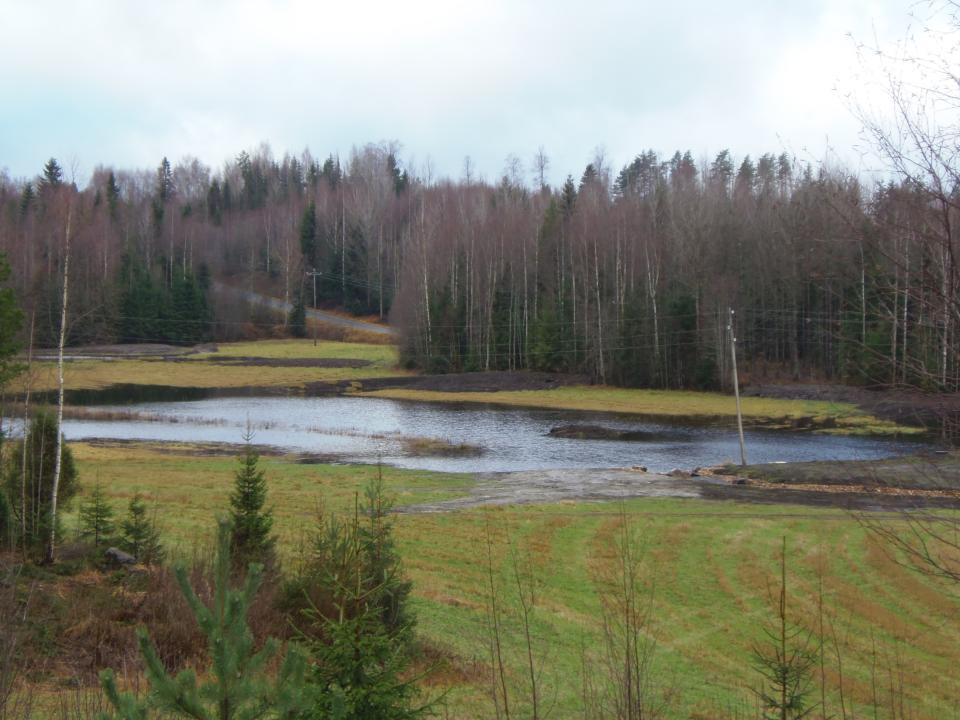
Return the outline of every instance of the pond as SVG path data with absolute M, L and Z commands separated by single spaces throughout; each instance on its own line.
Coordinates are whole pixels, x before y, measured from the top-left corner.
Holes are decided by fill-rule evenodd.
M 445 404 L 348 397 L 232 397 L 181 401 L 92 406 L 91 411 L 128 419 L 65 419 L 64 432 L 69 440 L 96 438 L 241 443 L 249 421 L 255 443 L 293 452 L 328 455 L 345 462 L 383 462 L 401 467 L 454 472 L 504 472 L 524 470 L 645 466 L 654 472 L 719 464 L 739 458 L 736 429 L 684 426 L 643 422 L 631 417 L 604 413 L 508 408 L 477 404 Z M 917 451 L 917 442 L 892 439 L 849 437 L 782 431 L 747 431 L 746 436 L 748 458 L 751 463 L 786 461 L 878 459 Z M 571 424 L 587 424 L 649 434 L 644 441 L 600 440 L 550 437 L 550 428 Z M 406 450 L 405 437 L 431 438 L 483 447 L 480 455 L 455 457 L 411 456 Z

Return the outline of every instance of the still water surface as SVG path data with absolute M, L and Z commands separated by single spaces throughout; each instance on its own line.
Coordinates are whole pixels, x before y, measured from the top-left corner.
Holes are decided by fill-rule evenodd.
M 395 466 L 455 472 L 496 472 L 566 468 L 591 468 L 645 465 L 653 472 L 718 464 L 740 457 L 735 429 L 690 427 L 643 422 L 614 414 L 507 408 L 473 404 L 457 405 L 343 397 L 299 398 L 269 397 L 236 397 L 174 402 L 152 402 L 118 406 L 99 406 L 95 409 L 128 411 L 163 416 L 159 422 L 65 420 L 64 429 L 67 439 L 101 438 L 240 443 L 248 420 L 255 431 L 254 442 L 294 452 L 332 454 L 342 461 L 376 462 L 377 458 Z M 918 443 L 888 439 L 842 437 L 783 431 L 747 431 L 748 460 L 753 463 L 780 461 L 875 459 L 917 451 Z M 656 433 L 654 440 L 634 442 L 554 438 L 547 435 L 551 428 L 572 422 Z M 478 457 L 412 457 L 405 454 L 400 436 L 434 438 L 480 446 L 486 451 Z

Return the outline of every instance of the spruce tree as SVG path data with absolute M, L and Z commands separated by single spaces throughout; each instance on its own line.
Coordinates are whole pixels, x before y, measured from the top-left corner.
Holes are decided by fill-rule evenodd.
M 118 203 L 120 198 L 120 189 L 118 185 L 113 171 L 110 171 L 106 185 L 106 193 L 109 212 L 111 220 L 116 220 Z
M 402 720 L 424 716 L 426 708 L 416 706 L 417 689 L 409 675 L 409 651 L 414 621 L 408 606 L 410 583 L 405 579 L 394 543 L 388 515 L 390 505 L 383 495 L 382 480 L 368 486 L 366 502 L 348 519 L 321 516 L 308 563 L 287 588 L 287 606 L 312 655 L 311 684 L 329 691 L 319 694 L 310 718 L 329 718 L 341 706 L 344 718 L 351 720 L 375 719 Z
M 786 538 L 783 537 L 780 562 L 781 580 L 776 619 L 763 629 L 768 642 L 754 647 L 754 665 L 763 680 L 760 686 L 754 690 L 762 708 L 764 720 L 800 720 L 812 716 L 818 705 L 808 699 L 813 687 L 816 653 L 813 646 L 812 633 L 788 621 L 787 610 L 786 558 Z
M 262 579 L 262 567 L 252 563 L 241 588 L 230 588 L 231 564 L 230 554 L 231 528 L 226 520 L 219 523 L 213 601 L 209 607 L 202 602 L 190 585 L 185 566 L 179 565 L 175 571 L 179 587 L 208 642 L 210 667 L 200 675 L 204 680 L 200 683 L 194 670 L 188 668 L 173 677 L 165 670 L 145 628 L 138 629 L 138 641 L 150 686 L 150 694 L 145 698 L 138 698 L 132 694 L 119 692 L 113 670 L 106 670 L 101 675 L 102 686 L 118 720 L 145 720 L 153 708 L 163 714 L 200 720 L 244 720 L 256 718 L 290 719 L 300 717 L 313 705 L 313 693 L 304 683 L 306 659 L 296 646 L 291 645 L 277 672 L 271 672 L 267 667 L 277 650 L 277 642 L 270 638 L 259 651 L 255 650 L 254 639 L 247 622 L 247 616 Z M 343 718 L 342 704 L 334 701 L 326 719 Z
M 316 262 L 317 220 L 315 204 L 312 200 L 305 210 L 301 220 L 299 232 L 300 245 L 303 257 L 308 266 L 314 266 Z
M 249 433 L 244 451 L 239 458 L 239 468 L 235 475 L 234 490 L 230 497 L 230 518 L 232 527 L 231 542 L 231 552 L 235 564 L 241 568 L 252 562 L 260 563 L 269 568 L 273 565 L 275 558 L 275 542 L 271 534 L 273 522 L 272 510 L 264 508 L 267 492 L 267 484 L 264 471 L 259 467 L 259 456 L 250 442 Z
M 96 547 L 104 541 L 111 536 L 115 528 L 114 515 L 114 510 L 108 502 L 99 481 L 95 486 L 88 500 L 82 502 L 79 509 L 81 537 L 92 537 Z
M 165 552 L 160 541 L 160 535 L 155 523 L 148 515 L 148 507 L 138 492 L 131 500 L 128 507 L 128 514 L 121 524 L 122 537 L 121 542 L 121 548 L 135 557 L 141 563 L 147 565 L 159 564 L 164 560 Z
M 32 183 L 26 182 L 24 185 L 21 195 L 19 209 L 21 217 L 25 217 L 27 214 L 35 197 L 35 193 Z
M 5 469 L 3 481 L 16 526 L 23 529 L 25 535 L 20 539 L 27 549 L 41 548 L 50 536 L 50 498 L 52 490 L 55 461 L 54 455 L 58 430 L 56 417 L 45 411 L 40 411 L 35 414 L 26 437 L 11 454 Z M 58 520 L 60 511 L 67 506 L 78 491 L 78 475 L 72 454 L 68 446 L 63 445 L 61 474 L 58 492 Z M 23 452 L 22 442 L 26 442 L 26 453 Z M 26 469 L 22 466 L 25 454 Z
M 51 157 L 44 166 L 43 173 L 40 183 L 42 188 L 55 188 L 62 184 L 63 171 L 56 159 Z
M 156 197 L 162 205 L 171 199 L 174 191 L 174 187 L 172 171 L 170 163 L 167 157 L 163 157 L 157 171 Z
M 23 314 L 18 305 L 16 296 L 13 288 L 3 286 L 0 290 L 0 389 L 23 370 L 23 365 L 17 360 L 16 355 L 20 349 L 19 334 L 23 319 Z M 0 283 L 5 284 L 10 277 L 11 269 L 4 253 L 0 253 Z
M 306 337 L 306 311 L 302 292 L 298 292 L 295 298 L 295 301 L 288 318 L 288 324 L 290 332 L 293 337 L 301 338 Z

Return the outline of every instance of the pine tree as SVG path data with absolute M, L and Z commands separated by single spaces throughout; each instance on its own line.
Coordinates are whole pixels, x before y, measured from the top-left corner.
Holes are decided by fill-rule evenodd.
M 231 551 L 235 565 L 242 568 L 251 562 L 261 563 L 269 569 L 275 562 L 275 539 L 270 535 L 273 523 L 272 510 L 264 508 L 267 492 L 267 484 L 264 471 L 259 466 L 259 456 L 252 445 L 248 433 L 243 454 L 238 458 L 240 466 L 235 475 L 234 490 L 230 497 L 230 516 L 232 528 L 231 543 Z
M 138 492 L 131 500 L 128 507 L 128 515 L 121 523 L 122 536 L 120 545 L 122 549 L 134 556 L 141 563 L 147 565 L 159 564 L 163 561 L 165 552 L 160 541 L 160 535 L 155 523 L 148 515 L 148 507 Z
M 184 670 L 174 677 L 167 673 L 145 629 L 138 629 L 138 641 L 151 691 L 145 700 L 128 693 L 120 693 L 112 669 L 101 673 L 102 686 L 118 720 L 146 720 L 151 709 L 177 717 L 188 717 L 197 720 L 236 720 L 258 718 L 286 719 L 300 717 L 314 704 L 313 692 L 304 683 L 306 660 L 296 646 L 291 645 L 277 673 L 268 671 L 267 666 L 277 650 L 277 642 L 270 638 L 259 651 L 255 651 L 254 639 L 247 622 L 247 616 L 262 579 L 262 567 L 252 563 L 241 588 L 230 588 L 231 565 L 230 548 L 231 529 L 228 521 L 219 521 L 213 603 L 208 607 L 202 603 L 189 583 L 186 568 L 181 565 L 175 569 L 177 581 L 197 623 L 207 637 L 211 667 L 200 676 L 206 679 L 198 684 L 195 670 Z M 333 701 L 326 719 L 343 718 L 342 704 Z
M 114 515 L 114 510 L 108 502 L 99 481 L 95 486 L 88 500 L 81 503 L 79 510 L 81 533 L 82 537 L 93 537 L 94 545 L 98 546 L 112 534 L 115 528 Z

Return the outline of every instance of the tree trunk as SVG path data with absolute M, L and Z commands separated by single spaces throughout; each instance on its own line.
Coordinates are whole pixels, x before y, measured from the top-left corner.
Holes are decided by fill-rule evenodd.
M 26 510 L 27 506 L 26 499 L 28 456 L 27 440 L 29 429 L 29 406 L 32 387 L 32 360 L 36 312 L 34 308 L 31 314 L 31 323 L 28 349 L 27 370 L 27 377 L 24 402 L 22 456 L 22 464 L 20 498 L 21 532 L 21 548 L 26 548 L 27 527 L 26 522 Z
M 64 396 L 64 383 L 63 354 L 66 335 L 70 252 L 72 205 L 72 200 L 68 210 L 65 235 L 65 246 L 61 322 L 58 349 L 58 403 L 56 433 L 55 463 L 50 502 L 50 528 L 49 541 L 45 558 L 45 563 L 52 564 L 55 558 L 57 503 L 62 466 L 62 450 L 63 438 L 62 427 Z

